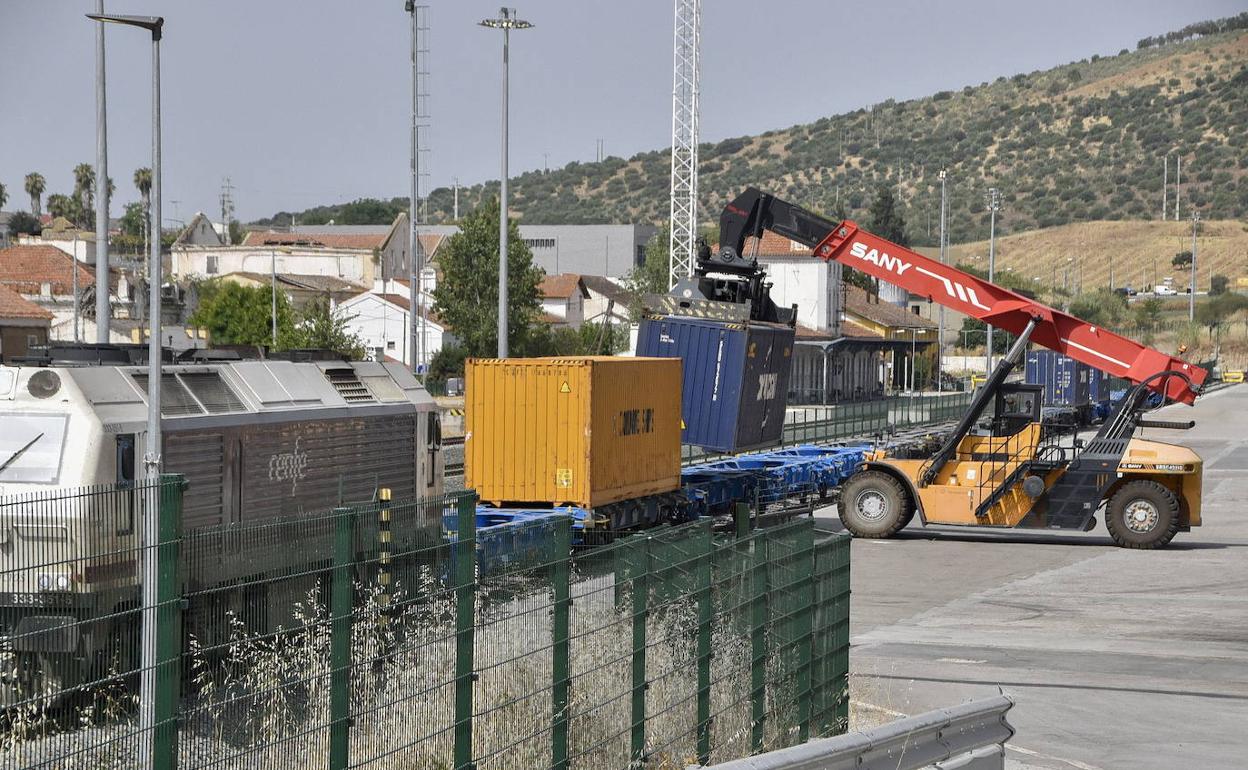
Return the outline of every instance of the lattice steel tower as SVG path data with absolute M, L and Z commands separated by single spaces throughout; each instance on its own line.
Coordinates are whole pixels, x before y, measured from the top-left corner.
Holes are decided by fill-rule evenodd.
M 696 255 L 698 187 L 697 180 L 698 166 L 699 106 L 700 0 L 675 0 L 674 27 L 674 56 L 670 201 L 669 286 L 692 273 Z

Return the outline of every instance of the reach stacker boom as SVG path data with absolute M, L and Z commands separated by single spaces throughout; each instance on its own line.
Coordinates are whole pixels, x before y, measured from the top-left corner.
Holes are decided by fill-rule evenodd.
M 1143 419 L 1151 391 L 1174 401 L 1193 404 L 1207 376 L 1206 370 L 869 233 L 850 221 L 834 222 L 751 187 L 726 206 L 720 220 L 720 246 L 712 260 L 728 269 L 747 263 L 746 242 L 769 230 L 811 248 L 817 258 L 836 261 L 1017 335 L 1016 341 L 974 396 L 968 410 L 935 454 L 926 459 L 897 459 L 877 451 L 843 486 L 839 514 L 848 531 L 859 537 L 889 537 L 907 525 L 917 513 L 924 524 L 1090 530 L 1102 506 L 1109 535 L 1119 546 L 1148 549 L 1164 546 L 1179 532 L 1200 524 L 1202 460 L 1186 447 L 1135 437 L 1138 428 L 1191 428 L 1193 423 Z M 1005 381 L 1022 359 L 1030 342 L 1054 350 L 1134 383 L 1115 412 L 1086 444 L 1073 437 L 1068 447 L 1041 431 L 1041 387 Z

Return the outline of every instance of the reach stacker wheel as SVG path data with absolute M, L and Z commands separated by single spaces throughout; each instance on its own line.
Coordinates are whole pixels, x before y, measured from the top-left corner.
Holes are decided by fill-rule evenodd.
M 905 526 L 913 516 L 912 505 L 905 490 L 898 481 L 886 473 L 875 471 L 863 471 L 853 476 L 843 488 L 838 507 L 841 520 L 848 531 L 856 537 L 869 538 L 883 538 L 890 537 Z
M 1162 547 L 1170 542 L 1178 531 L 1180 514 L 1179 503 L 1173 491 L 1154 481 L 1140 479 L 1127 482 L 1110 499 L 1106 512 L 1106 527 L 1111 537 L 1118 546 L 1137 549 L 1154 549 Z

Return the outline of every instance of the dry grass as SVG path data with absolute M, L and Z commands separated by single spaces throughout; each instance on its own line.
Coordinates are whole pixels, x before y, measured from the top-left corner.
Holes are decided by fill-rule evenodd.
M 1170 276 L 1182 288 L 1190 281 L 1190 271 L 1172 269 L 1171 261 L 1177 252 L 1191 250 L 1191 221 L 1099 221 L 1072 224 L 1004 236 L 997 239 L 996 266 L 997 271 L 1008 269 L 1044 287 L 1052 285 L 1063 286 L 1068 265 L 1071 284 L 1077 284 L 1081 263 L 1085 290 L 1108 286 L 1112 264 L 1115 284 L 1138 286 L 1154 284 L 1153 269 L 1155 263 L 1157 283 Z M 1235 278 L 1248 277 L 1248 223 L 1232 220 L 1202 222 L 1198 243 L 1198 290 L 1207 290 L 1209 276 L 1217 272 L 1228 276 L 1234 285 Z M 988 241 L 950 245 L 950 261 L 987 268 Z M 920 248 L 919 252 L 935 257 L 936 249 Z
M 315 589 L 294 607 L 293 616 L 302 631 L 255 639 L 238 619 L 231 616 L 231 637 L 216 656 L 193 642 L 188 658 L 195 692 L 184 701 L 179 766 L 255 770 L 322 765 L 329 748 L 330 629 L 323 599 Z M 354 722 L 350 735 L 351 763 L 416 770 L 450 768 L 453 747 L 455 646 L 454 596 L 426 574 L 417 593 L 425 599 L 406 603 L 400 616 L 382 624 L 375 592 L 362 588 L 352 627 L 350 709 Z M 475 642 L 474 754 L 480 768 L 540 767 L 550 764 L 553 665 L 550 592 L 524 580 L 492 581 L 478 596 Z M 610 576 L 576 580 L 573 585 L 569 751 L 580 767 L 629 767 L 632 619 Z M 680 768 L 696 760 L 696 605 L 683 598 L 654 609 L 647 621 L 647 767 Z M 109 701 L 79 713 L 79 728 L 48 736 L 45 713 L 34 710 L 8 735 L 0 761 L 4 766 L 109 769 L 136 767 L 138 743 L 131 703 Z M 750 754 L 749 640 L 730 624 L 720 624 L 713 631 L 712 697 L 714 761 Z M 795 742 L 789 690 L 782 684 L 768 688 L 768 747 Z M 767 679 L 785 682 L 779 662 L 770 660 Z

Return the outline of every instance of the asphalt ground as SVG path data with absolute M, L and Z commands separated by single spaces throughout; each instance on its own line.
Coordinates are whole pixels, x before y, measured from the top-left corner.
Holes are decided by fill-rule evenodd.
M 1013 768 L 1248 768 L 1248 386 L 1240 385 L 1209 394 L 1194 407 L 1171 406 L 1154 414 L 1161 418 L 1197 420 L 1197 427 L 1186 432 L 1149 430 L 1142 435 L 1193 447 L 1204 459 L 1204 526 L 1179 534 L 1165 551 L 1134 551 L 1113 547 L 1102 523 L 1090 533 L 978 530 L 912 525 L 892 540 L 854 540 L 852 558 L 851 670 L 856 728 L 1004 691 L 1018 701 L 1008 718 L 1017 731 L 1006 757 Z M 817 512 L 821 527 L 841 528 L 833 507 Z

